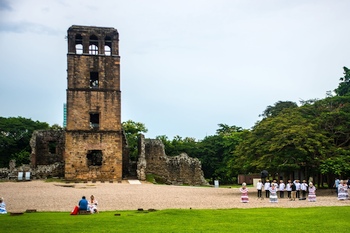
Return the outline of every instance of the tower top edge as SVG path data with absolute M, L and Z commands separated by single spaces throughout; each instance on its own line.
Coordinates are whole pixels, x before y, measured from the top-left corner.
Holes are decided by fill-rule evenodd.
M 118 30 L 112 27 L 108 27 L 92 26 L 75 25 L 71 25 L 73 26 L 69 27 L 68 31 L 83 31 L 98 30 L 107 31 L 105 30 L 112 31 L 116 31 Z

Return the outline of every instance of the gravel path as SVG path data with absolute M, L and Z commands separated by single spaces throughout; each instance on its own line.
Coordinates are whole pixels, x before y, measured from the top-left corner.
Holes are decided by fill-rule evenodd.
M 38 211 L 65 211 L 70 212 L 84 194 L 88 198 L 92 193 L 99 202 L 99 211 L 114 210 L 135 210 L 139 208 L 148 209 L 167 209 L 171 208 L 180 209 L 211 209 L 234 208 L 287 207 L 285 208 L 302 207 L 325 206 L 350 206 L 350 201 L 338 201 L 334 193 L 332 195 L 331 190 L 324 190 L 316 191 L 317 197 L 317 202 L 299 201 L 290 201 L 286 198 L 280 199 L 278 203 L 269 203 L 268 199 L 261 200 L 256 198 L 256 194 L 255 189 L 249 187 L 249 203 L 240 203 L 240 191 L 236 188 L 193 187 L 183 186 L 154 185 L 149 183 L 135 184 L 130 184 L 126 181 L 119 183 L 67 183 L 36 181 L 29 181 L 25 182 L 0 182 L 0 196 L 4 198 L 8 212 L 24 211 L 28 209 L 35 209 Z

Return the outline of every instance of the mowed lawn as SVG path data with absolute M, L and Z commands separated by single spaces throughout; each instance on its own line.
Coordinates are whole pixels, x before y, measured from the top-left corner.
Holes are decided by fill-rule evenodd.
M 332 232 L 336 233 L 345 232 L 350 232 L 350 206 L 343 207 L 323 207 L 301 208 L 267 208 L 245 209 L 228 209 L 206 210 L 184 209 L 173 209 L 154 211 L 109 211 L 91 215 L 72 215 L 66 212 L 47 212 L 25 213 L 23 215 L 13 216 L 9 214 L 0 216 L 0 232 L 90 232 L 136 232 L 140 233 L 147 232 L 218 232 L 289 232 L 293 233 L 298 232 Z

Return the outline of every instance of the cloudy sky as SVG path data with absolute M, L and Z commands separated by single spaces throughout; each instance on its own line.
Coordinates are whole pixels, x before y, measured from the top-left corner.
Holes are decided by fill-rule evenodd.
M 1 64 L 0 115 L 4 117 L 19 116 L 59 125 L 63 124 L 63 104 L 66 100 L 66 79 L 67 29 L 72 25 L 114 27 L 119 31 L 120 41 L 122 108 L 122 121 L 131 120 L 144 123 L 149 130 L 145 137 L 153 138 L 158 135 L 166 135 L 170 139 L 177 135 L 183 137 L 193 137 L 199 140 L 208 135 L 214 135 L 220 123 L 249 129 L 260 120 L 259 116 L 268 105 L 272 105 L 278 101 L 295 101 L 324 98 L 327 91 L 336 89 L 343 74 L 343 66 L 350 67 L 350 1 L 346 0 L 196 0 L 55 0 L 0 0 L 0 60 Z

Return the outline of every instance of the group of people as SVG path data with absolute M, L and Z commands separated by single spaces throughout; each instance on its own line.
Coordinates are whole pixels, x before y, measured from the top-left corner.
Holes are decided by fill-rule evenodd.
M 316 202 L 316 188 L 311 181 L 308 185 L 304 179 L 301 184 L 299 180 L 291 181 L 289 179 L 286 185 L 283 180 L 280 180 L 279 185 L 275 179 L 271 183 L 268 179 L 264 184 L 260 179 L 256 185 L 258 199 L 263 199 L 262 195 L 263 189 L 265 192 L 265 197 L 269 199 L 271 203 L 278 203 L 278 192 L 279 194 L 279 198 L 284 198 L 286 191 L 288 197 L 290 201 L 295 201 L 296 197 L 300 200 L 306 200 L 306 196 L 308 192 L 308 201 L 312 202 Z M 241 203 L 249 203 L 248 190 L 245 182 L 240 189 L 241 195 Z
M 79 210 L 89 211 L 93 214 L 94 213 L 98 213 L 97 205 L 98 207 L 98 201 L 95 199 L 94 195 L 91 195 L 90 198 L 89 202 L 84 195 L 81 200 L 80 200 L 78 204 Z
M 80 200 L 78 204 L 79 210 L 82 210 L 89 211 L 92 213 L 98 213 L 98 211 L 97 207 L 98 203 L 93 194 L 92 196 L 91 194 L 89 202 L 84 195 L 81 200 Z M 3 198 L 1 196 L 0 198 L 0 214 L 7 214 L 6 205 Z

